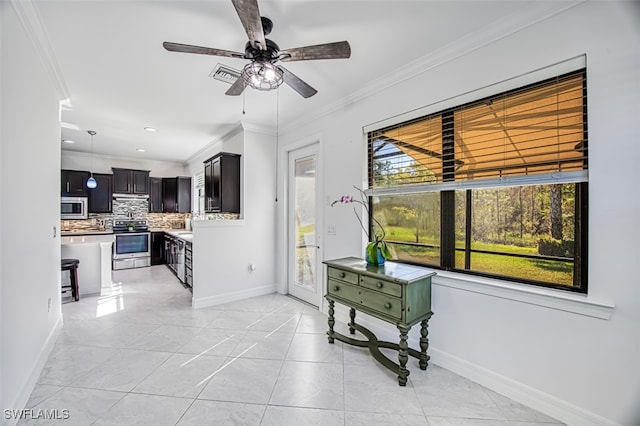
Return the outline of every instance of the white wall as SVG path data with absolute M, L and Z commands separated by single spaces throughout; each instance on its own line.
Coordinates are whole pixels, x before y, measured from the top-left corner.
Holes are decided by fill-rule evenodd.
M 190 172 L 194 173 L 203 167 L 202 161 L 221 151 L 241 154 L 241 220 L 219 221 L 192 221 L 193 233 L 193 306 L 198 308 L 254 296 L 275 292 L 275 208 L 274 170 L 275 141 L 274 136 L 238 127 L 220 141 L 213 143 L 211 149 L 206 149 L 190 162 Z M 251 270 L 250 265 L 255 265 L 255 270 Z
M 1 393 L 0 408 L 5 409 L 21 409 L 26 402 L 51 348 L 62 321 L 60 287 L 60 239 L 52 232 L 59 224 L 59 186 L 60 150 L 59 96 L 32 43 L 23 28 L 10 2 L 0 2 L 1 18 L 1 100 L 0 191 L 2 200 L 0 214 L 0 233 L 1 339 Z
M 429 105 L 581 55 L 587 54 L 590 189 L 589 210 L 589 297 L 567 296 L 581 302 L 596 302 L 615 305 L 609 319 L 573 312 L 564 301 L 555 302 L 561 291 L 548 291 L 550 303 L 533 303 L 490 295 L 471 280 L 471 291 L 461 288 L 470 277 L 444 273 L 433 281 L 433 316 L 430 325 L 431 352 L 433 361 L 572 424 L 640 424 L 640 367 L 640 288 L 635 267 L 640 259 L 640 228 L 636 225 L 640 210 L 637 165 L 640 160 L 640 131 L 636 121 L 640 115 L 640 10 L 638 3 L 586 2 L 504 37 L 438 64 L 407 80 L 348 105 L 326 116 L 286 128 L 282 135 L 281 159 L 289 146 L 316 133 L 323 134 L 324 198 L 330 200 L 352 191 L 351 185 L 362 186 L 366 164 L 362 128 L 369 124 Z M 362 256 L 361 232 L 351 210 L 328 207 L 325 202 L 324 227 L 335 225 L 337 236 L 326 235 L 322 251 L 324 260 L 349 255 Z M 278 214 L 278 238 L 285 238 L 284 212 L 281 205 Z M 397 336 L 395 328 L 372 322 L 384 335 Z M 278 269 L 282 271 L 286 258 L 283 247 L 279 250 Z M 286 167 L 283 163 L 281 185 L 284 189 Z
M 63 149 L 61 159 L 61 168 L 73 170 L 85 170 L 97 173 L 112 173 L 111 167 L 144 170 L 150 170 L 150 176 L 155 177 L 164 177 L 191 176 L 183 163 L 140 159 L 128 157 L 118 157 L 99 155 L 94 154 L 92 159 L 91 154 L 65 150 Z M 94 143 L 99 136 L 95 135 L 94 139 Z

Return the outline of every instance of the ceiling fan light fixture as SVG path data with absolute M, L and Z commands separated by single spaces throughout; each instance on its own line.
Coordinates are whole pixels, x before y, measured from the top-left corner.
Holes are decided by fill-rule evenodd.
M 259 62 L 255 61 L 246 65 L 243 70 L 242 76 L 246 84 L 254 89 L 266 91 L 275 89 L 283 83 L 284 79 L 283 71 L 270 62 Z

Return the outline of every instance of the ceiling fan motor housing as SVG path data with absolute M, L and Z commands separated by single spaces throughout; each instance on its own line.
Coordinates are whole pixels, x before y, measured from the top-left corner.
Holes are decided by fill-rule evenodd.
M 279 54 L 279 47 L 276 43 L 269 39 L 265 39 L 266 45 L 266 50 L 260 50 L 253 47 L 250 42 L 247 42 L 245 46 L 245 58 L 253 61 L 262 62 L 274 62 L 278 60 Z

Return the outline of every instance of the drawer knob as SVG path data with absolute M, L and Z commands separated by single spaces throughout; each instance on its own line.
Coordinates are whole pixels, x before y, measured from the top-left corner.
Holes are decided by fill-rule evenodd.
M 334 291 L 338 291 L 339 290 L 339 286 L 338 285 L 334 285 L 333 289 Z
M 383 287 L 383 283 L 381 282 L 377 282 L 376 286 L 378 287 L 376 288 L 381 288 Z
M 340 278 L 345 278 L 346 276 L 347 275 L 343 272 L 342 272 L 339 274 Z
M 387 309 L 391 309 L 391 303 L 388 302 L 383 306 Z

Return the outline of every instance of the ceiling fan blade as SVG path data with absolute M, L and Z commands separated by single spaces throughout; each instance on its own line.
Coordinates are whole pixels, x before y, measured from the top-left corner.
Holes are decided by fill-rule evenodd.
M 233 96 L 237 96 L 241 95 L 246 87 L 246 84 L 244 78 L 244 71 L 240 76 L 231 86 L 225 93 L 227 95 Z
M 279 59 L 284 62 L 323 59 L 336 59 L 349 58 L 351 54 L 351 49 L 349 43 L 346 41 L 339 41 L 341 42 L 328 43 L 317 45 L 294 48 L 282 50 L 279 53 Z
M 260 13 L 257 2 L 257 0 L 231 0 L 234 6 L 244 28 L 250 42 L 253 47 L 260 50 L 266 50 L 266 45 Z
M 163 45 L 166 50 L 176 52 L 189 53 L 209 55 L 218 56 L 238 58 L 243 59 L 244 55 L 243 53 L 230 51 L 219 49 L 190 45 L 168 42 L 164 42 Z
M 277 66 L 283 73 L 284 78 L 284 82 L 305 98 L 309 98 L 317 93 L 317 90 L 312 87 L 298 77 L 294 74 L 285 68 L 281 66 Z

